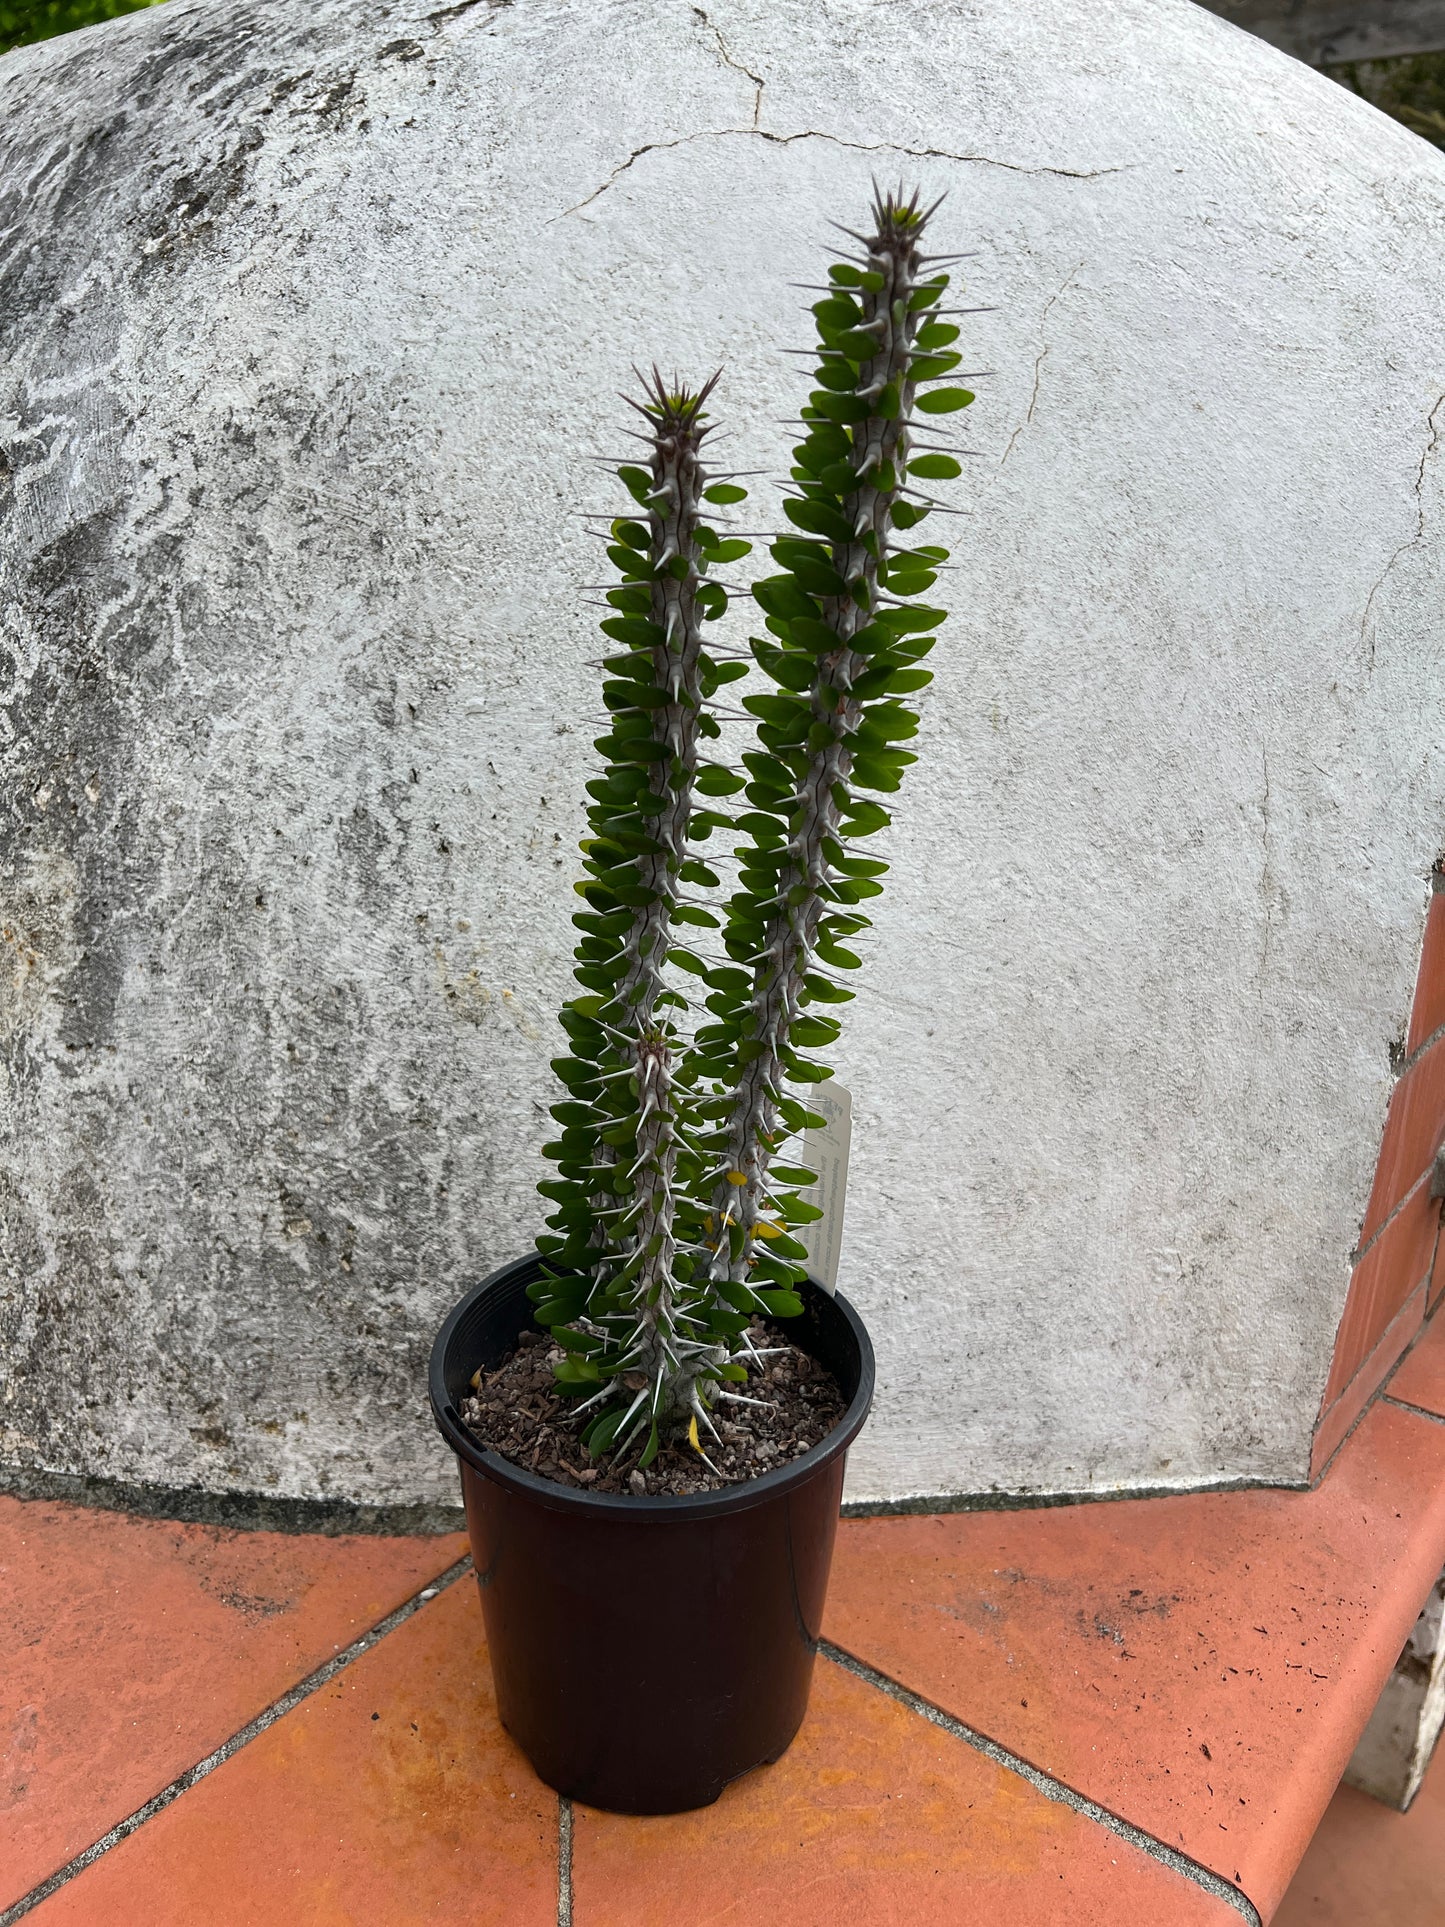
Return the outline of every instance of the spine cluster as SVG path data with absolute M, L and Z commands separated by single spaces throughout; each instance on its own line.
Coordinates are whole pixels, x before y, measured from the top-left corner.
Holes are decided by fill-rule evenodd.
M 869 922 L 857 906 L 880 891 L 887 864 L 851 847 L 891 821 L 876 796 L 898 790 L 919 718 L 900 700 L 931 680 L 922 663 L 945 612 L 912 600 L 932 587 L 946 550 L 898 542 L 937 506 L 919 484 L 960 474 L 954 454 L 924 443 L 917 420 L 965 408 L 970 392 L 937 384 L 958 367 L 957 330 L 939 308 L 950 277 L 920 249 L 929 215 L 914 198 L 880 194 L 858 252 L 834 263 L 815 309 L 817 366 L 783 510 L 794 531 L 770 546 L 778 572 L 752 586 L 768 632 L 742 661 L 705 647 L 706 626 L 727 609 L 730 591 L 709 572 L 747 554 L 750 544 L 709 527 L 709 508 L 743 500 L 740 486 L 708 477 L 701 456 L 711 382 L 695 394 L 655 377 L 641 406 L 650 463 L 618 470 L 638 513 L 611 523 L 608 553 L 619 575 L 603 630 L 621 649 L 605 661 L 605 774 L 592 782 L 576 975 L 583 993 L 563 1010 L 572 1053 L 556 1064 L 568 1095 L 557 1107 L 556 1177 L 540 1187 L 552 1201 L 536 1315 L 566 1351 L 557 1376 L 581 1393 L 589 1452 L 636 1447 L 644 1467 L 670 1432 L 696 1429 L 747 1375 L 752 1317 L 795 1315 L 806 1252 L 795 1232 L 819 1213 L 804 1195 L 815 1174 L 775 1156 L 788 1139 L 817 1120 L 799 1090 L 832 1074 L 808 1054 L 839 1035 L 828 1007 L 852 997 L 835 976 L 861 962 L 846 943 Z M 756 665 L 775 687 L 742 700 L 756 732 L 737 769 L 701 758 L 701 742 L 721 735 L 716 691 Z M 733 838 L 737 884 L 723 903 L 694 902 L 684 886 L 718 892 L 721 880 L 695 847 L 717 831 Z M 679 923 L 718 931 L 722 953 L 707 957 L 677 941 Z M 683 982 L 701 983 L 710 1020 L 691 1024 Z M 747 808 L 725 816 L 711 800 L 740 792 Z

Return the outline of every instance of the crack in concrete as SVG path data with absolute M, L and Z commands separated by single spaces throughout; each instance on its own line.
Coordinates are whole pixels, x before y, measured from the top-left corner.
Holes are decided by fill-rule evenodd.
M 599 198 L 643 156 L 707 140 L 735 137 L 756 138 L 784 147 L 800 140 L 820 140 L 854 151 L 869 153 L 895 153 L 911 158 L 943 158 L 959 163 L 981 165 L 1033 176 L 1051 175 L 1062 178 L 1090 181 L 1127 171 L 1138 163 L 1121 164 L 1093 170 L 1077 170 L 1051 166 L 1032 167 L 987 156 L 888 142 L 867 143 L 849 140 L 822 130 L 806 129 L 784 134 L 756 126 L 705 130 L 663 141 L 647 142 L 630 152 L 589 195 L 550 220 L 547 225 L 581 211 Z
M 1367 632 L 1370 616 L 1376 599 L 1400 557 L 1423 540 L 1425 525 L 1423 488 L 1428 465 L 1439 444 L 1441 430 L 1436 421 L 1445 402 L 1445 394 L 1441 394 L 1427 416 L 1428 438 L 1420 457 L 1412 490 L 1416 505 L 1416 526 L 1414 534 L 1396 547 L 1370 590 L 1361 618 L 1360 639 L 1368 647 L 1367 668 L 1373 669 L 1376 651 L 1376 639 L 1373 631 Z
M 714 37 L 722 63 L 745 76 L 752 83 L 755 90 L 752 121 L 754 129 L 758 127 L 765 83 L 764 79 L 735 58 L 721 30 L 710 18 L 702 7 L 694 5 L 692 9 L 693 14 Z
M 999 463 L 1000 468 L 1006 463 L 1018 438 L 1033 420 L 1040 389 L 1042 366 L 1050 351 L 1050 345 L 1043 332 L 1052 309 L 1067 291 L 1085 264 L 1082 260 L 1071 272 L 1064 283 L 1047 301 L 1041 315 L 1039 329 L 1041 346 L 1034 365 L 1032 390 L 1024 419 L 1014 431 Z

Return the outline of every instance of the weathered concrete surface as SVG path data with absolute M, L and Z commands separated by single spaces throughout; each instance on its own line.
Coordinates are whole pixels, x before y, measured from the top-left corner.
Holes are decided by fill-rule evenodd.
M 514 0 L 514 5 L 174 0 L 160 10 L 0 60 L 0 273 L 6 944 L 3 1462 L 163 1483 L 402 1503 L 450 1497 L 452 1474 L 424 1419 L 421 1370 L 435 1320 L 473 1276 L 529 1243 L 589 742 L 592 554 L 571 510 L 606 499 L 574 453 L 615 444 L 616 390 L 638 357 L 704 372 L 724 357 L 739 467 L 776 466 L 796 376 L 781 360 L 824 218 L 858 209 L 873 169 L 951 191 L 942 229 L 969 247 L 980 399 L 951 624 L 893 845 L 898 862 L 838 1069 L 855 1094 L 854 1188 L 842 1279 L 878 1334 L 880 1403 L 853 1465 L 854 1497 L 1300 1476 L 1368 1185 L 1444 813 L 1439 430 L 1445 419 L 1439 276 L 1445 159 L 1337 87 L 1181 0 L 708 0 Z

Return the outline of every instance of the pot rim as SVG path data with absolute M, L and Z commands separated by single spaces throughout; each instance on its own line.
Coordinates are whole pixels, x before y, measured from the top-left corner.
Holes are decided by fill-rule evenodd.
M 806 1282 L 840 1310 L 859 1353 L 859 1378 L 856 1391 L 838 1422 L 820 1442 L 778 1469 L 719 1490 L 684 1496 L 593 1493 L 566 1487 L 521 1468 L 475 1440 L 452 1401 L 445 1385 L 444 1359 L 457 1327 L 478 1299 L 540 1265 L 536 1252 L 490 1272 L 455 1305 L 439 1329 L 429 1360 L 429 1393 L 434 1419 L 445 1440 L 464 1465 L 531 1501 L 600 1520 L 608 1517 L 636 1522 L 715 1518 L 770 1501 L 804 1482 L 847 1450 L 868 1416 L 875 1388 L 875 1359 L 869 1335 L 854 1306 L 840 1293 L 830 1293 L 810 1275 Z

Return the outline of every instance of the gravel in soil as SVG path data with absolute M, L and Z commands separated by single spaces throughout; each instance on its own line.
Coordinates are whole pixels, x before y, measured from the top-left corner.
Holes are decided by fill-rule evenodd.
M 820 1442 L 843 1416 L 846 1400 L 831 1373 L 777 1332 L 755 1323 L 749 1334 L 755 1347 L 775 1348 L 737 1389 L 761 1405 L 733 1405 L 720 1401 L 713 1407 L 713 1420 L 722 1438 L 713 1440 L 700 1425 L 700 1437 L 713 1471 L 684 1437 L 665 1444 L 645 1472 L 636 1468 L 642 1442 L 592 1463 L 580 1441 L 580 1426 L 572 1416 L 579 1401 L 558 1391 L 551 1366 L 564 1355 L 541 1331 L 524 1330 L 512 1355 L 477 1381 L 474 1393 L 462 1402 L 462 1417 L 480 1443 L 522 1468 L 576 1490 L 644 1496 L 681 1496 L 722 1489 L 779 1468 Z

